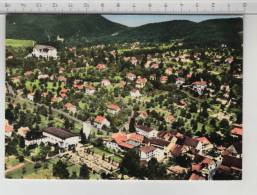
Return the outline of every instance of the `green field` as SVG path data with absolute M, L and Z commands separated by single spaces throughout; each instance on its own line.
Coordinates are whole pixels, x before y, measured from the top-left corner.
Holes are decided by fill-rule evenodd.
M 33 45 L 33 41 L 31 40 L 24 40 L 10 39 L 6 39 L 6 45 L 12 47 L 16 48 L 23 47 L 32 47 Z

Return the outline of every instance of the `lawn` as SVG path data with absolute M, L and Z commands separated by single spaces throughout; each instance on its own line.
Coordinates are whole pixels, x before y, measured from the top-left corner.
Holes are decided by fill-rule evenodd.
M 33 41 L 31 40 L 26 40 L 10 39 L 6 39 L 6 45 L 9 46 L 16 48 L 21 47 L 32 47 L 33 45 Z
M 106 155 L 104 156 L 112 155 L 112 154 L 114 155 L 110 157 L 114 160 L 114 161 L 119 163 L 120 161 L 121 163 L 122 158 L 110 152 L 103 149 L 102 148 L 94 147 L 93 149 L 96 155 L 97 154 L 101 156 L 104 154 Z
M 9 156 L 5 158 L 6 167 L 7 169 L 16 165 L 19 164 L 19 160 L 14 156 Z

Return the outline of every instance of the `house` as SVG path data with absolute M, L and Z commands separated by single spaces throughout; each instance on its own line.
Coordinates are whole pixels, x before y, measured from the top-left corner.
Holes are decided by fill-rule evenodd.
M 38 76 L 38 80 L 45 80 L 49 78 L 49 75 L 47 74 L 41 74 L 39 75 Z
M 31 71 L 26 71 L 24 74 L 24 76 L 28 77 L 32 75 L 34 73 Z
M 140 76 L 139 75 L 136 81 L 136 87 L 139 88 L 144 88 L 145 85 L 147 81 L 147 79 Z
M 174 165 L 176 166 L 171 166 L 167 168 L 167 172 L 170 173 L 177 175 L 185 174 L 188 173 L 188 168 L 185 168 L 178 165 Z
M 153 158 L 159 159 L 163 157 L 163 152 L 159 149 L 152 146 L 144 146 L 140 148 L 139 147 L 139 152 L 140 160 L 143 161 L 149 161 Z
M 163 155 L 165 155 L 165 156 L 169 154 L 171 150 L 174 145 L 175 144 L 169 141 L 158 138 L 150 138 L 148 141 L 148 145 L 154 146 L 154 147 L 158 148 L 163 151 Z
M 194 173 L 192 173 L 189 179 L 190 180 L 205 180 L 205 178 L 201 176 Z
M 96 68 L 100 71 L 104 70 L 106 67 L 106 65 L 104 64 L 97 64 Z
M 214 147 L 212 143 L 205 137 L 199 137 L 195 139 L 200 142 L 202 146 L 201 145 L 202 149 L 202 152 L 206 153 L 207 152 L 213 149 Z
M 167 69 L 166 67 L 165 74 L 169 76 L 172 74 L 172 70 L 174 70 L 170 67 L 168 67 Z
M 151 74 L 149 78 L 150 78 L 151 81 L 155 81 L 157 76 L 155 75 L 157 74 Z
M 137 58 L 133 56 L 133 57 L 130 58 L 130 61 L 132 65 L 136 66 L 138 63 L 138 62 Z
M 13 129 L 13 125 L 9 124 L 9 121 L 7 120 L 5 120 L 5 136 L 7 137 L 11 137 L 12 135 Z
M 130 80 L 133 81 L 136 79 L 136 75 L 132 73 L 127 73 L 126 77 Z
M 175 118 L 171 113 L 167 113 L 169 114 L 166 114 L 164 118 L 167 123 L 172 123 L 175 119 Z
M 34 93 L 29 93 L 28 95 L 27 93 L 27 97 L 30 101 L 34 101 Z
M 103 126 L 110 127 L 110 123 L 104 116 L 98 115 L 97 117 L 96 115 L 95 122 L 94 123 L 97 128 L 98 129 L 102 129 Z
M 85 93 L 89 95 L 93 95 L 95 92 L 96 91 L 94 86 L 90 85 L 88 86 L 86 86 L 85 89 Z
M 149 127 L 148 127 L 141 125 L 136 125 L 136 132 L 139 134 L 144 136 L 148 138 L 157 137 L 158 131 Z
M 229 176 L 230 179 L 233 174 L 233 177 L 242 178 L 242 158 L 239 158 L 227 155 L 223 155 L 225 156 L 222 156 L 222 161 L 216 172 L 214 176 L 217 177 L 220 175 L 222 176 L 222 179 L 224 179 L 224 177 Z
M 30 131 L 29 127 L 20 127 L 18 130 L 17 134 L 24 138 L 26 137 L 28 132 Z
M 158 69 L 159 68 L 159 64 L 155 63 L 154 62 L 151 66 L 151 69 Z
M 77 109 L 76 111 L 76 106 L 70 103 L 66 103 L 64 106 L 64 110 L 65 109 L 74 114 L 75 112 L 76 114 Z
M 111 84 L 110 80 L 106 79 L 103 79 L 101 82 L 101 86 L 109 86 Z
M 185 79 L 181 77 L 177 77 L 179 78 L 176 78 L 176 83 L 177 87 L 178 87 L 182 86 L 185 82 Z
M 140 118 L 145 119 L 149 116 L 148 115 L 146 111 L 141 111 L 139 115 Z
M 38 44 L 34 46 L 32 53 L 27 56 L 28 57 L 37 57 L 37 58 L 41 57 L 49 59 L 50 58 L 57 59 L 57 49 L 51 46 L 46 45 L 42 45 Z
M 166 76 L 161 76 L 160 78 L 160 82 L 163 84 L 167 83 L 168 79 L 168 77 Z
M 184 145 L 190 147 L 188 148 L 193 148 L 197 150 L 198 151 L 202 152 L 202 143 L 196 139 L 194 138 L 188 137 L 186 136 L 184 141 Z
M 54 95 L 51 99 L 52 104 L 53 103 L 56 102 L 60 102 L 64 99 L 63 98 L 55 96 Z
M 53 144 L 58 144 L 59 147 L 64 148 L 68 148 L 69 146 L 73 146 L 78 144 L 80 142 L 80 138 L 79 136 L 68 131 L 64 129 L 52 127 L 49 127 L 43 130 L 43 136 L 47 137 L 45 141 L 50 143 Z
M 56 79 L 58 79 L 58 81 L 65 83 L 67 82 L 67 78 L 64 76 L 60 76 Z
M 138 89 L 132 89 L 130 92 L 130 96 L 136 98 L 141 96 L 141 94 Z
M 139 147 L 143 141 L 144 137 L 135 133 L 128 134 L 122 133 L 118 132 L 120 133 L 114 133 L 112 136 L 112 140 L 110 141 L 106 141 L 104 142 L 106 146 L 107 147 L 116 151 L 122 151 L 122 152 L 132 148 Z
M 193 87 L 193 90 L 199 94 L 200 95 L 202 95 L 204 91 L 207 87 L 207 82 L 205 81 L 197 81 L 192 83 Z
M 242 138 L 242 132 L 243 130 L 242 125 L 234 124 L 232 130 L 231 128 L 230 135 L 233 137 L 238 138 Z
M 113 104 L 108 104 L 107 107 L 107 112 L 108 112 L 114 115 L 118 113 L 118 111 L 119 113 L 121 109 L 120 108 L 117 104 L 111 103 Z

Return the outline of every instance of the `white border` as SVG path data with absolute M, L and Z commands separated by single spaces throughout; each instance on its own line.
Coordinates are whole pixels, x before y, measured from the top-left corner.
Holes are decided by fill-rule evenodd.
M 4 100 L 5 88 L 4 84 L 5 74 L 5 16 L 0 14 L 0 122 L 1 126 L 0 141 L 0 195 L 54 195 L 58 194 L 65 195 L 77 195 L 81 194 L 96 195 L 107 195 L 111 194 L 128 195 L 136 195 L 140 194 L 155 195 L 165 194 L 180 195 L 207 194 L 212 195 L 222 194 L 231 195 L 253 194 L 256 192 L 257 178 L 257 157 L 256 153 L 257 145 L 257 119 L 257 66 L 256 62 L 257 52 L 257 15 L 252 15 L 244 16 L 244 80 L 244 87 L 243 91 L 244 95 L 243 113 L 244 125 L 243 160 L 243 181 L 205 181 L 201 182 L 177 181 L 75 181 L 71 180 L 67 181 L 59 180 L 10 180 L 4 179 L 4 133 L 2 133 L 4 128 Z

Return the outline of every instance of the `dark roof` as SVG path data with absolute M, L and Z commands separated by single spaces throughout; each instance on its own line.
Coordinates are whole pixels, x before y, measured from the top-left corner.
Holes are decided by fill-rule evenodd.
M 55 136 L 61 139 L 63 139 L 63 140 L 68 138 L 77 136 L 77 135 L 70 132 L 66 130 L 59 128 L 51 127 L 49 127 L 43 130 L 43 131 L 47 133 Z
M 184 144 L 184 145 L 188 146 L 193 147 L 195 148 L 197 145 L 199 141 L 195 139 L 189 137 L 185 137 Z
M 149 153 L 155 150 L 156 148 L 152 146 L 145 146 L 143 147 L 142 147 L 139 149 L 140 151 L 145 153 Z
M 164 147 L 169 145 L 170 143 L 171 142 L 161 139 L 155 138 L 151 138 L 150 140 L 149 138 L 150 144 L 159 146 Z
M 237 158 L 232 156 L 225 155 L 223 156 L 222 165 L 225 166 L 229 167 L 233 168 L 232 167 L 240 169 L 242 169 L 242 160 L 241 158 Z
M 152 128 L 141 125 L 137 125 L 137 129 L 138 128 L 146 132 L 151 132 L 153 129 Z
M 171 154 L 176 157 L 181 155 L 182 154 L 182 150 L 183 146 L 179 145 L 176 145 L 174 149 L 171 150 Z

